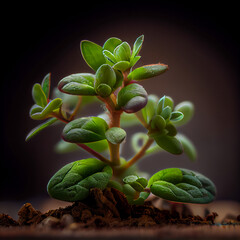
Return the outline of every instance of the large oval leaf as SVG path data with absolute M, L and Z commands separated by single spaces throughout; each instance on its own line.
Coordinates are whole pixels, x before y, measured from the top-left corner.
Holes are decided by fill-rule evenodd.
M 183 152 L 183 148 L 181 142 L 175 137 L 162 134 L 156 134 L 158 133 L 152 135 L 152 136 L 156 142 L 161 148 L 170 153 L 177 155 L 181 154 Z
M 68 142 L 79 143 L 85 143 L 99 141 L 105 139 L 106 139 L 105 134 L 106 130 L 107 131 L 108 127 L 107 123 L 102 118 L 96 117 L 85 117 L 74 120 L 67 124 L 63 130 L 63 132 L 62 136 L 64 140 Z
M 69 94 L 76 95 L 96 95 L 96 93 L 94 89 L 94 85 L 95 77 L 93 74 L 85 73 L 80 73 L 78 74 L 72 74 L 68 76 L 63 78 L 59 83 L 58 85 L 58 89 L 62 92 Z
M 150 187 L 152 193 L 157 196 L 167 200 L 177 202 L 198 203 L 205 204 L 213 201 L 215 197 L 216 193 L 216 188 L 213 182 L 202 174 L 190 170 L 179 168 L 168 168 L 170 169 L 165 169 L 158 172 L 151 177 L 147 186 Z
M 133 113 L 138 111 L 144 107 L 147 103 L 148 99 L 147 97 L 147 93 L 144 88 L 140 85 L 135 83 L 128 85 L 120 90 L 118 94 L 117 100 L 118 106 L 128 113 Z
M 128 79 L 131 80 L 142 80 L 147 79 L 153 77 L 154 77 L 163 73 L 168 69 L 168 66 L 164 64 L 162 64 L 158 63 L 160 64 L 155 64 L 147 65 L 140 67 L 134 70 L 128 75 Z
M 108 50 L 109 52 L 113 53 L 114 49 L 123 42 L 119 39 L 114 37 L 113 37 L 111 38 L 110 38 L 104 43 L 103 48 L 104 50 Z
M 112 168 L 101 161 L 93 158 L 88 158 L 90 159 L 85 159 L 70 163 L 66 165 L 57 172 L 50 180 L 47 187 L 48 192 L 51 197 L 60 200 L 72 202 L 76 201 L 80 201 L 86 198 L 89 194 L 89 190 L 92 188 L 96 188 L 105 189 L 112 175 Z
M 97 70 L 102 64 L 106 63 L 105 57 L 104 56 L 102 52 L 102 47 L 90 41 L 84 40 L 82 40 L 80 46 L 82 55 L 87 64 L 94 70 L 97 71 Z

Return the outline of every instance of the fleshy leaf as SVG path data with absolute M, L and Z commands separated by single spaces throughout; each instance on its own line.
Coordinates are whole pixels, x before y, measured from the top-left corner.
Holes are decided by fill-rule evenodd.
M 98 45 L 97 44 L 87 40 L 82 40 L 80 46 L 82 55 L 87 64 L 94 70 L 97 71 L 97 70 L 101 65 L 106 63 L 106 61 L 104 56 L 102 52 L 102 47 Z
M 103 49 L 106 50 L 111 51 L 109 52 L 113 53 L 114 49 L 123 42 L 119 39 L 114 37 L 110 38 L 104 43 Z
M 170 119 L 171 121 L 176 122 L 182 120 L 184 116 L 182 112 L 177 111 L 173 111 L 171 114 Z
M 47 99 L 45 94 L 40 84 L 36 83 L 37 84 L 34 84 L 32 91 L 32 95 L 34 100 L 36 104 L 42 107 L 45 107 L 47 104 Z
M 113 65 L 113 68 L 117 70 L 124 71 L 130 68 L 130 63 L 127 61 L 121 61 L 117 62 L 117 63 Z
M 42 89 L 47 99 L 48 101 L 49 99 L 50 91 L 51 75 L 49 72 L 44 78 L 41 84 Z
M 127 42 L 123 42 L 115 48 L 113 54 L 114 52 L 114 55 L 118 62 L 119 61 L 130 61 L 131 53 L 131 49 L 128 43 Z
M 135 57 L 130 59 L 130 66 L 132 67 L 138 62 L 141 57 L 142 56 L 135 56 Z
M 144 35 L 140 35 L 142 36 L 139 36 L 136 40 L 134 44 L 131 58 L 133 58 L 140 52 L 144 39 Z
M 158 101 L 156 111 L 157 114 L 161 114 L 164 108 L 168 106 L 169 108 L 170 106 L 171 110 L 173 110 L 174 104 L 174 102 L 172 98 L 168 96 L 164 96 Z
M 81 73 L 77 74 L 73 74 L 68 76 L 64 78 L 59 82 L 58 87 L 60 91 L 68 94 L 77 95 L 96 95 L 96 93 L 94 89 L 94 85 L 95 77 L 93 74 L 85 73 Z
M 216 190 L 215 186 L 211 180 L 199 173 L 190 170 L 179 168 L 168 168 L 170 169 L 165 169 L 158 172 L 151 177 L 148 184 L 150 188 L 152 193 L 157 196 L 170 201 L 178 202 L 195 203 L 199 203 L 203 204 L 208 203 L 213 201 L 216 195 Z
M 152 130 L 157 129 L 159 133 L 162 133 L 166 126 L 166 122 L 164 118 L 163 117 L 159 115 L 155 115 L 152 119 L 151 124 L 151 128 L 154 129 Z
M 115 57 L 111 52 L 107 50 L 103 50 L 103 54 L 107 60 L 108 60 L 113 64 L 114 64 L 118 61 L 115 59 Z
M 194 145 L 191 141 L 191 140 L 186 137 L 185 135 L 181 134 L 177 134 L 177 137 L 178 139 L 181 143 L 183 147 L 184 153 L 188 156 L 191 161 L 195 161 L 197 157 L 197 151 Z
M 106 139 L 105 134 L 106 130 L 107 131 L 108 127 L 107 123 L 102 118 L 96 117 L 84 117 L 72 121 L 67 124 L 63 130 L 63 134 L 62 136 L 64 140 L 68 142 L 81 143 L 86 143 L 99 141 L 105 139 Z
M 158 101 L 158 97 L 154 95 L 148 95 L 148 102 L 147 104 L 141 111 L 144 121 L 148 124 L 155 114 L 156 105 Z
M 180 103 L 175 107 L 175 109 L 173 110 L 181 112 L 184 114 L 184 117 L 179 121 L 173 124 L 177 125 L 175 126 L 180 126 L 185 124 L 191 120 L 194 114 L 194 107 L 193 103 L 192 103 L 189 101 L 185 101 Z
M 91 188 L 98 188 L 102 190 L 105 189 L 112 175 L 112 168 L 101 161 L 93 158 L 88 158 L 90 159 L 85 159 L 70 163 L 66 165 L 62 168 L 56 173 L 54 175 L 50 180 L 47 187 L 49 195 L 53 198 L 65 201 L 73 202 L 82 200 L 88 197 Z
M 113 144 L 119 144 L 124 140 L 126 136 L 126 132 L 121 128 L 115 127 L 111 127 L 113 128 L 108 129 L 105 134 L 108 141 L 112 143 Z
M 168 66 L 164 64 L 162 64 L 158 63 L 160 64 L 155 64 L 147 65 L 137 68 L 131 72 L 128 76 L 128 79 L 131 80 L 142 80 L 157 76 L 165 72 L 168 68 Z
M 39 120 L 44 119 L 50 117 L 53 112 L 60 108 L 61 104 L 62 104 L 62 100 L 60 98 L 56 98 L 52 100 L 42 109 L 43 110 L 38 112 L 34 111 L 34 114 L 32 110 L 31 112 L 31 118 L 35 120 Z M 36 109 L 37 108 L 33 109 L 36 110 Z
M 172 110 L 171 107 L 167 106 L 162 110 L 162 111 L 160 115 L 166 120 L 170 120 L 169 119 L 171 115 Z
M 110 65 L 106 64 L 102 64 L 98 69 L 95 77 L 96 79 L 94 84 L 96 92 L 101 96 L 104 97 L 106 97 L 110 95 L 116 83 L 116 76 L 115 72 Z M 102 84 L 102 88 L 101 86 Z
M 183 152 L 183 148 L 181 142 L 175 137 L 170 136 L 161 134 L 155 134 L 152 136 L 156 142 L 161 148 L 170 153 L 178 155 L 182 153 Z
M 25 140 L 26 141 L 30 140 L 33 137 L 47 127 L 51 125 L 57 121 L 59 120 L 55 118 L 50 118 L 52 119 L 49 119 L 45 122 L 39 125 L 30 131 L 27 136 Z
M 119 91 L 117 100 L 118 106 L 118 107 L 122 108 L 125 112 L 129 113 L 133 113 L 138 111 L 144 107 L 147 103 L 147 93 L 143 87 L 138 84 L 134 83 L 132 84 L 130 84 L 123 88 Z

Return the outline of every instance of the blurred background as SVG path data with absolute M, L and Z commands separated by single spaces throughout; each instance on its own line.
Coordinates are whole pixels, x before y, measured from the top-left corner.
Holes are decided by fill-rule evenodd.
M 128 42 L 132 45 L 137 37 L 144 34 L 145 40 L 140 54 L 142 57 L 137 66 L 160 62 L 169 65 L 169 71 L 160 76 L 141 82 L 147 92 L 155 94 L 159 96 L 170 95 L 177 103 L 187 99 L 195 104 L 195 115 L 191 122 L 180 130 L 192 140 L 198 149 L 198 158 L 196 162 L 190 162 L 185 155 L 176 156 L 166 153 L 160 153 L 143 160 L 139 164 L 140 169 L 154 174 L 158 169 L 173 167 L 183 167 L 198 171 L 204 174 L 214 181 L 218 190 L 217 200 L 240 200 L 239 184 L 240 180 L 239 141 L 239 44 L 237 3 L 227 5 L 223 2 L 217 4 L 205 1 L 189 3 L 180 1 L 141 1 L 137 2 L 129 1 L 114 2 L 104 1 L 69 6 L 56 6 L 52 9 L 48 6 L 15 6 L 4 9 L 7 14 L 1 17 L 1 55 L 2 61 L 1 68 L 2 118 L 2 136 L 0 168 L 0 201 L 5 202 L 18 201 L 22 203 L 40 199 L 48 198 L 46 186 L 51 176 L 66 163 L 88 157 L 87 153 L 82 152 L 59 155 L 54 150 L 54 145 L 60 140 L 60 136 L 63 125 L 50 127 L 26 143 L 25 138 L 29 131 L 41 122 L 29 119 L 29 110 L 33 103 L 31 92 L 33 84 L 41 81 L 46 74 L 52 72 L 52 87 L 57 85 L 58 81 L 64 77 L 73 73 L 92 72 L 82 58 L 79 45 L 80 41 L 86 39 L 101 45 L 110 37 L 117 37 Z M 103 109 L 95 104 L 84 110 L 83 115 L 96 115 Z M 140 126 L 135 129 L 129 129 L 128 138 L 136 131 L 144 131 Z M 126 158 L 131 156 L 131 151 L 127 151 L 123 154 Z M 58 7 L 66 9 L 61 12 Z

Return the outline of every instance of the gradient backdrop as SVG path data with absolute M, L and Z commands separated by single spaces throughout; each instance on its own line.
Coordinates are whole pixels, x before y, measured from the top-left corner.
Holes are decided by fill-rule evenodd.
M 80 5 L 66 6 L 65 12 L 60 12 L 57 6 L 50 8 L 46 6 L 15 6 L 15 9 L 6 8 L 6 17 L 1 17 L 2 48 L 1 57 L 4 62 L 1 64 L 2 126 L 3 139 L 0 164 L 0 184 L 1 190 L 0 201 L 13 200 L 28 201 L 33 198 L 42 197 L 47 197 L 46 186 L 49 179 L 59 168 L 69 162 L 90 156 L 83 152 L 64 155 L 56 154 L 53 149 L 54 145 L 60 138 L 62 126 L 52 127 L 44 131 L 29 142 L 25 144 L 25 137 L 30 130 L 40 123 L 29 118 L 28 113 L 33 103 L 31 95 L 32 85 L 37 82 L 41 82 L 43 77 L 50 71 L 52 75 L 52 83 L 55 87 L 59 80 L 72 73 L 85 72 L 92 72 L 83 59 L 80 53 L 79 42 L 84 39 L 88 39 L 102 45 L 106 39 L 113 36 L 118 37 L 128 42 L 132 45 L 137 37 L 144 33 L 145 39 L 141 53 L 142 57 L 137 66 L 159 62 L 169 64 L 169 71 L 162 75 L 141 83 L 149 93 L 172 96 L 176 103 L 185 100 L 191 100 L 195 105 L 196 113 L 192 121 L 181 131 L 193 140 L 198 150 L 198 159 L 196 163 L 192 163 L 184 156 L 173 156 L 167 153 L 160 153 L 142 161 L 139 165 L 142 170 L 153 173 L 158 169 L 170 167 L 182 167 L 196 170 L 206 175 L 214 181 L 218 190 L 218 199 L 240 200 L 239 184 L 240 180 L 239 137 L 239 37 L 238 33 L 239 25 L 237 13 L 238 5 L 227 5 L 223 2 L 216 4 L 202 1 L 189 4 L 182 2 L 167 1 L 113 2 L 107 1 Z M 101 113 L 101 107 L 93 106 L 83 113 L 83 115 Z M 132 152 L 128 150 L 124 156 L 130 157 Z M 127 140 L 135 130 L 130 130 Z M 144 128 L 138 127 L 135 131 L 142 131 Z

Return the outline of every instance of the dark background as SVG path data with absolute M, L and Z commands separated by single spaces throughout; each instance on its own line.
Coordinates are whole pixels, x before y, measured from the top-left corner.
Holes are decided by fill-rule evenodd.
M 25 139 L 27 133 L 40 123 L 29 118 L 28 112 L 33 103 L 31 95 L 32 84 L 40 82 L 49 71 L 52 75 L 52 86 L 56 86 L 60 79 L 70 74 L 80 72 L 91 72 L 90 68 L 86 65 L 80 53 L 79 44 L 81 40 L 87 39 L 102 45 L 106 39 L 113 36 L 118 37 L 128 42 L 132 45 L 137 37 L 144 33 L 145 39 L 138 66 L 159 62 L 169 64 L 169 71 L 163 75 L 141 83 L 149 93 L 153 93 L 161 96 L 165 94 L 173 97 L 176 103 L 185 100 L 190 100 L 195 104 L 196 114 L 188 126 L 182 128 L 182 132 L 189 136 L 197 147 L 199 156 L 196 163 L 192 163 L 184 156 L 173 156 L 167 153 L 157 154 L 139 163 L 140 169 L 153 173 L 159 169 L 170 167 L 183 167 L 196 170 L 206 175 L 214 181 L 218 190 L 218 199 L 240 200 L 239 183 L 240 178 L 239 143 L 239 33 L 238 4 L 234 3 L 203 1 L 189 3 L 180 1 L 137 1 L 101 1 L 68 6 L 63 5 L 51 7 L 47 5 L 26 6 L 20 5 L 8 6 L 2 10 L 6 13 L 1 16 L 1 77 L 2 111 L 1 115 L 2 123 L 2 156 L 0 162 L 1 173 L 0 178 L 0 201 L 15 200 L 28 201 L 33 198 L 42 197 L 47 197 L 46 186 L 49 179 L 59 168 L 69 162 L 90 156 L 82 152 L 66 155 L 56 154 L 53 149 L 54 145 L 60 138 L 62 126 L 50 127 L 26 144 Z M 93 105 L 86 114 L 96 114 L 102 110 Z M 125 156 L 130 156 L 132 152 L 128 152 Z M 137 131 L 144 130 L 138 126 Z

